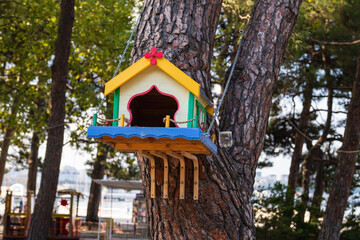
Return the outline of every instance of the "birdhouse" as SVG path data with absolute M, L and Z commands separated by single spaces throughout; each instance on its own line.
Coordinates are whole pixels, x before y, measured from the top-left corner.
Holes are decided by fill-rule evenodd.
M 180 190 L 180 198 L 184 198 L 185 174 L 181 169 L 185 170 L 185 157 L 193 160 L 194 170 L 197 174 L 194 178 L 194 186 L 198 184 L 198 166 L 195 154 L 217 154 L 217 148 L 206 133 L 206 113 L 213 114 L 213 105 L 203 93 L 199 84 L 165 58 L 161 52 L 157 52 L 156 48 L 152 48 L 151 53 L 147 54 L 128 68 L 106 83 L 104 95 L 106 96 L 114 92 L 113 126 L 96 126 L 98 116 L 94 115 L 94 124 L 88 128 L 88 137 L 98 139 L 124 152 L 138 152 L 140 157 L 145 156 L 151 160 L 151 172 L 155 164 L 156 157 L 164 160 L 164 166 L 167 166 L 167 157 L 171 156 L 180 160 L 180 174 L 183 178 Z M 155 171 L 152 177 L 152 185 L 155 178 Z M 167 198 L 168 194 L 164 192 L 163 198 Z M 166 184 L 167 180 L 163 179 Z M 151 186 L 154 191 L 155 187 Z

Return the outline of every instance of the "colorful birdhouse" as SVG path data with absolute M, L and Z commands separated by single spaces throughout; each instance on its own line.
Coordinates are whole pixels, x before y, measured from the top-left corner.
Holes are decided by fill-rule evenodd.
M 88 137 L 96 138 L 103 142 L 111 145 L 124 152 L 137 152 L 151 159 L 158 157 L 164 159 L 168 156 L 176 157 L 181 163 L 186 157 L 197 161 L 195 154 L 217 154 L 216 146 L 205 133 L 206 129 L 206 113 L 213 114 L 213 105 L 203 93 L 199 84 L 165 58 L 161 52 L 157 52 L 156 48 L 152 48 L 149 53 L 105 84 L 105 96 L 114 92 L 114 101 L 113 122 L 112 126 L 96 126 L 96 114 L 94 118 L 94 124 L 88 128 Z

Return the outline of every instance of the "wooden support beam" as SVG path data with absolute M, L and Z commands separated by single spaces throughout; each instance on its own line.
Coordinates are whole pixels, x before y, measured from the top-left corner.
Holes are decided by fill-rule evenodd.
M 183 151 L 182 154 L 184 156 L 192 160 L 193 162 L 193 168 L 194 173 L 193 182 L 194 186 L 193 187 L 193 198 L 194 200 L 198 200 L 199 181 L 199 167 L 198 160 L 197 156 L 192 154 L 188 152 Z
M 166 151 L 166 154 L 176 158 L 179 160 L 180 164 L 180 199 L 184 199 L 185 197 L 185 160 L 183 156 L 182 155 L 175 152 L 170 151 Z
M 168 173 L 169 169 L 168 164 L 168 159 L 167 155 L 161 152 L 157 151 L 151 151 L 150 153 L 155 156 L 159 157 L 163 159 L 164 167 L 164 179 L 163 194 L 163 198 L 166 199 L 168 198 L 168 184 L 169 186 L 168 179 Z
M 150 168 L 151 186 L 151 198 L 155 198 L 156 193 L 155 178 L 155 159 L 153 155 L 147 152 L 142 152 L 142 155 L 150 159 Z

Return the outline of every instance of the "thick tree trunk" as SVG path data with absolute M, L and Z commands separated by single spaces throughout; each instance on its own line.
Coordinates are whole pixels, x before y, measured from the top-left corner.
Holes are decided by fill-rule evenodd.
M 49 119 L 47 144 L 39 193 L 36 202 L 32 219 L 30 224 L 29 233 L 27 239 L 32 239 L 43 240 L 47 239 L 51 220 L 51 216 L 56 195 L 60 163 L 62 154 L 64 129 L 65 107 L 65 94 L 68 71 L 68 61 L 71 47 L 70 43 L 74 18 L 74 0 L 62 0 L 60 4 L 61 9 L 58 30 L 58 37 L 55 46 L 55 58 L 51 69 L 52 73 L 52 81 L 50 105 L 50 114 Z
M 289 175 L 288 179 L 287 200 L 289 203 L 293 204 L 294 200 L 294 195 L 296 190 L 299 172 L 299 166 L 301 162 L 302 158 L 302 151 L 305 139 L 304 133 L 306 133 L 306 129 L 309 122 L 310 116 L 310 109 L 312 100 L 313 90 L 313 80 L 311 75 L 306 83 L 305 90 L 303 94 L 304 97 L 302 113 L 301 111 L 298 127 L 295 136 L 295 145 L 292 157 Z
M 339 239 L 342 222 L 347 203 L 347 200 L 349 195 L 355 169 L 356 161 L 359 154 L 360 126 L 358 122 L 360 118 L 360 58 L 358 58 L 356 72 L 356 77 L 353 88 L 351 101 L 348 110 L 347 118 L 342 146 L 338 152 L 339 162 L 337 166 L 334 178 L 334 182 L 329 196 L 322 226 L 318 240 L 335 240 Z
M 91 183 L 89 199 L 87 209 L 86 221 L 97 222 L 98 220 L 98 214 L 99 206 L 101 195 L 101 186 L 92 181 Z M 107 153 L 108 155 L 108 149 L 106 145 L 99 142 L 98 147 L 97 158 L 96 158 L 91 176 L 92 179 L 103 179 L 105 172 Z
M 186 200 L 179 200 L 179 163 L 175 160 L 170 160 L 169 179 L 169 199 L 165 200 L 161 198 L 161 180 L 157 179 L 157 198 L 150 199 L 150 170 L 149 161 L 139 161 L 145 192 L 152 239 L 255 239 L 254 218 L 251 197 L 258 158 L 261 152 L 271 104 L 271 99 L 288 39 L 294 27 L 301 1 L 289 0 L 278 1 L 260 0 L 255 5 L 252 17 L 245 31 L 241 54 L 224 105 L 221 129 L 233 131 L 235 145 L 229 149 L 219 149 L 219 156 L 199 156 L 200 180 L 198 201 L 192 200 L 191 171 L 187 171 Z M 144 56 L 153 46 L 164 52 L 164 56 L 194 79 L 200 83 L 209 97 L 211 92 L 210 83 L 210 66 L 216 25 L 222 1 L 153 1 L 149 0 L 144 2 L 145 8 L 137 31 L 133 53 L 133 62 Z M 163 171 L 159 160 L 156 164 L 156 171 Z M 191 166 L 191 162 L 186 162 L 186 166 Z
M 28 170 L 28 174 L 27 189 L 28 191 L 32 191 L 34 194 L 36 191 L 37 169 L 38 167 L 38 157 L 39 143 L 40 139 L 35 129 L 32 136 L 30 154 L 28 160 L 29 169 Z

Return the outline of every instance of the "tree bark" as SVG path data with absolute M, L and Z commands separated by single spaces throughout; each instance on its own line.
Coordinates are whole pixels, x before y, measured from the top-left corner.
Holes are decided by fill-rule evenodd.
M 359 153 L 360 125 L 358 122 L 360 118 L 360 58 L 357 59 L 356 78 L 352 92 L 352 96 L 348 110 L 344 136 L 342 146 L 338 152 L 339 163 L 337 166 L 334 178 L 334 182 L 329 196 L 322 226 L 318 239 L 321 240 L 325 239 L 330 240 L 336 240 L 340 238 L 340 231 L 342 226 L 342 222 L 347 203 L 348 198 L 355 169 L 356 163 Z
M 37 175 L 38 161 L 38 157 L 39 143 L 40 139 L 35 129 L 32 136 L 30 154 L 28 160 L 29 170 L 28 168 L 28 173 L 27 190 L 36 193 L 36 185 Z
M 278 1 L 260 0 L 255 5 L 252 17 L 245 31 L 239 59 L 224 104 L 221 129 L 233 132 L 235 145 L 228 149 L 219 149 L 218 156 L 199 156 L 200 180 L 198 201 L 192 200 L 191 171 L 187 170 L 186 200 L 179 200 L 179 163 L 175 160 L 170 160 L 169 179 L 169 199 L 165 200 L 161 198 L 161 178 L 157 179 L 157 198 L 150 199 L 150 169 L 148 160 L 139 161 L 145 192 L 152 239 L 255 239 L 254 217 L 251 198 L 258 159 L 261 152 L 271 104 L 271 99 L 288 39 L 294 27 L 301 1 L 289 0 Z M 217 21 L 222 1 L 155 1 L 149 0 L 144 2 L 145 8 L 138 27 L 132 54 L 134 63 L 153 47 L 157 47 L 174 64 L 202 85 L 207 95 L 211 97 L 210 78 L 210 66 Z M 162 167 L 159 160 L 156 165 L 156 171 L 161 173 Z M 191 167 L 191 162 L 186 161 L 186 165 Z
M 8 124 L 5 133 L 3 142 L 1 147 L 0 164 L 0 195 L 1 193 L 1 188 L 5 171 L 5 169 L 8 153 L 9 148 L 10 144 L 12 135 L 13 137 L 14 131 L 13 127 L 11 123 L 15 121 L 18 109 L 17 108 L 18 101 L 16 97 L 16 95 L 11 106 L 10 116 L 8 120 Z
M 324 169 L 325 165 L 323 161 L 317 161 L 316 166 L 316 171 L 315 186 L 314 193 L 312 201 L 312 210 L 310 214 L 310 219 L 320 217 L 320 213 L 321 213 L 320 209 L 322 200 L 322 196 L 324 191 L 325 185 L 325 171 Z M 319 157 L 322 158 L 322 152 Z
M 306 129 L 309 122 L 310 116 L 310 109 L 312 100 L 313 86 L 313 80 L 311 76 L 307 79 L 305 90 L 303 94 L 304 95 L 303 108 L 300 116 L 298 128 L 295 135 L 295 144 L 294 151 L 292 157 L 289 175 L 288 180 L 288 187 L 286 196 L 289 203 L 293 204 L 294 200 L 294 195 L 296 190 L 299 172 L 299 166 L 301 162 L 302 158 L 302 151 L 305 139 L 304 133 L 306 133 Z
M 8 153 L 9 145 L 10 147 L 11 138 L 14 132 L 12 128 L 9 126 L 8 126 L 5 132 L 4 139 L 1 147 L 0 164 L 0 186 L 2 186 L 2 183 L 5 172 L 5 167 Z M 1 187 L 0 189 L 0 195 L 1 193 Z
M 313 161 L 311 160 L 318 155 L 319 151 L 321 151 L 321 147 L 326 140 L 328 134 L 330 130 L 332 117 L 333 94 L 333 89 L 329 87 L 328 92 L 328 102 L 327 100 L 328 108 L 327 119 L 324 127 L 323 132 L 319 139 L 317 140 L 316 144 L 312 146 L 305 157 L 303 161 L 302 168 L 302 193 L 305 198 L 308 198 L 310 182 L 310 166 Z
M 65 103 L 66 100 L 65 95 L 68 70 L 68 61 L 70 53 L 72 28 L 74 20 L 74 0 L 63 0 L 59 3 L 61 8 L 58 29 L 58 36 L 55 45 L 55 58 L 51 68 L 52 76 L 52 80 L 50 102 L 50 111 L 48 127 L 48 134 L 46 150 L 39 193 L 36 202 L 32 219 L 30 225 L 27 239 L 32 239 L 43 240 L 47 239 L 51 220 L 51 216 L 56 195 L 59 171 L 62 153 L 64 133 Z
M 98 220 L 98 213 L 101 195 L 101 186 L 93 181 L 91 183 L 89 199 L 87 209 L 86 221 L 97 222 Z M 106 145 L 99 142 L 98 147 L 97 158 L 96 158 L 91 176 L 92 179 L 103 179 L 105 172 L 107 153 L 108 155 L 108 149 Z

